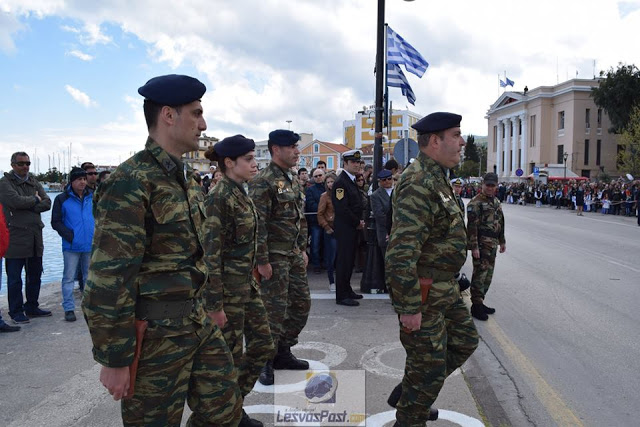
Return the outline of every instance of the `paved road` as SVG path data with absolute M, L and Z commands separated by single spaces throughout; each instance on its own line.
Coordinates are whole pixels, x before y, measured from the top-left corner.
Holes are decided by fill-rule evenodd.
M 82 319 L 74 323 L 65 322 L 60 305 L 59 285 L 46 286 L 40 302 L 54 310 L 54 317 L 33 320 L 18 333 L 0 335 L 0 425 L 15 427 L 95 426 L 108 427 L 121 425 L 118 406 L 98 382 L 99 366 L 93 360 L 90 353 L 91 345 L 86 325 Z M 311 361 L 313 369 L 357 370 L 365 376 L 367 426 L 391 425 L 395 413 L 386 403 L 387 395 L 401 379 L 405 354 L 399 342 L 397 320 L 386 295 L 370 295 L 356 308 L 336 306 L 334 294 L 328 292 L 328 283 L 325 275 L 309 274 L 313 300 L 310 319 L 294 351 L 299 356 Z M 441 419 L 429 426 L 451 426 L 480 427 L 482 418 L 463 374 L 457 371 L 448 378 L 436 404 L 441 410 Z M 245 401 L 247 410 L 268 425 L 274 425 L 273 405 L 283 404 L 280 399 L 293 390 L 289 387 L 266 388 L 258 385 Z M 0 306 L 6 314 L 6 303 L 0 300 Z M 353 284 L 358 283 L 360 275 L 354 275 Z
M 494 280 L 486 301 L 487 305 L 496 307 L 497 313 L 487 322 L 476 322 L 484 342 L 473 358 L 479 379 L 489 380 L 494 398 L 480 396 L 479 401 L 501 402 L 508 420 L 502 423 L 516 425 L 535 425 L 638 426 L 637 409 L 640 403 L 640 342 L 639 338 L 640 316 L 640 231 L 635 218 L 616 217 L 590 213 L 578 218 L 572 211 L 505 205 L 507 253 L 498 255 Z M 468 259 L 466 271 L 472 270 Z

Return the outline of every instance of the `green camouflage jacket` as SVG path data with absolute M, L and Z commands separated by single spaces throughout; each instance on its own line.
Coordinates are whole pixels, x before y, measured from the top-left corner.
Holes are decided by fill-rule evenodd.
M 212 293 L 217 295 L 215 299 L 218 310 L 222 308 L 223 296 L 224 302 L 239 303 L 249 301 L 251 286 L 256 286 L 251 273 L 256 264 L 255 257 L 257 245 L 257 214 L 254 204 L 242 186 L 225 176 L 218 182 L 205 201 L 207 212 L 205 245 L 207 265 L 209 269 L 209 287 Z
M 467 224 L 468 236 L 468 249 L 473 250 L 479 249 L 480 244 L 484 244 L 495 245 L 496 239 L 500 245 L 505 243 L 504 230 L 504 217 L 500 202 L 497 197 L 488 197 L 482 192 L 471 199 L 467 206 L 467 214 L 468 220 Z
M 451 279 L 459 271 L 466 259 L 466 244 L 467 240 L 463 214 L 448 180 L 444 169 L 424 153 L 420 153 L 418 157 L 403 173 L 393 192 L 393 221 L 385 261 L 387 283 L 391 291 L 394 308 L 398 314 L 414 314 L 419 313 L 422 305 L 419 278 L 434 278 L 434 287 L 442 286 L 439 295 L 452 294 Z
M 95 228 L 89 275 L 83 301 L 83 310 L 92 336 L 94 359 L 103 365 L 113 367 L 129 366 L 133 360 L 135 341 L 134 321 L 136 301 L 141 298 L 162 301 L 183 301 L 203 295 L 210 308 L 216 301 L 207 295 L 205 286 L 207 273 L 204 258 L 204 221 L 205 217 L 204 194 L 193 178 L 192 170 L 184 171 L 181 161 L 171 156 L 149 137 L 144 149 L 120 165 L 100 187 L 101 196 L 96 207 Z M 202 303 L 198 303 L 189 317 L 149 322 L 146 337 L 164 337 L 190 333 L 202 325 L 211 326 Z
M 307 224 L 304 216 L 305 196 L 301 190 L 296 174 L 290 171 L 285 171 L 272 161 L 268 167 L 259 172 L 257 176 L 249 182 L 250 194 L 258 213 L 258 241 L 257 262 L 262 265 L 269 263 L 269 253 L 288 255 L 304 251 L 306 247 L 307 235 Z

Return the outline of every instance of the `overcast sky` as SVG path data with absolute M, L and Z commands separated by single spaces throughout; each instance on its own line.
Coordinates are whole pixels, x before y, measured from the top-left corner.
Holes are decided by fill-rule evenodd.
M 239 133 L 256 140 L 265 139 L 270 130 L 287 127 L 290 119 L 292 130 L 312 133 L 319 140 L 342 143 L 342 121 L 352 119 L 358 110 L 375 102 L 376 0 L 204 0 L 180 1 L 0 0 L 0 169 L 8 170 L 10 153 L 24 150 L 39 158 L 41 171 L 48 169 L 49 159 L 72 148 L 72 163 L 90 160 L 102 164 L 116 164 L 144 146 L 146 131 L 138 88 L 153 76 L 172 73 L 189 74 L 202 80 L 208 89 L 202 101 L 208 126 L 206 134 L 220 138 Z M 636 45 L 640 23 L 640 2 L 607 0 L 470 1 L 387 0 L 386 22 L 420 52 L 431 65 L 422 79 L 405 72 L 418 100 L 412 107 L 395 87 L 390 89 L 394 108 L 409 108 L 422 116 L 439 109 L 463 114 L 462 132 L 487 135 L 486 111 L 501 93 L 497 77 L 506 75 L 515 82 L 514 90 L 555 84 L 574 77 L 589 78 L 598 73 L 622 62 L 640 64 L 640 53 Z

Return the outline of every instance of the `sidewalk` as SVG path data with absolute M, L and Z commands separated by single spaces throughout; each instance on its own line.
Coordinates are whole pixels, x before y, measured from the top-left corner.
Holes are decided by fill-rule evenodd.
M 113 401 L 98 381 L 99 367 L 92 359 L 90 338 L 80 310 L 76 309 L 79 321 L 72 323 L 65 322 L 60 304 L 59 283 L 43 286 L 41 305 L 53 311 L 53 317 L 33 320 L 16 333 L 0 334 L 0 425 L 13 426 L 121 426 L 118 403 Z M 312 367 L 323 364 L 333 370 L 366 370 L 366 426 L 393 425 L 394 410 L 386 404 L 388 394 L 402 377 L 405 354 L 399 342 L 397 320 L 387 295 L 366 295 L 359 308 L 335 305 L 334 294 L 329 292 L 326 275 L 309 272 L 309 280 L 312 296 L 312 306 L 309 320 L 294 351 L 298 356 L 312 361 Z M 440 421 L 429 422 L 429 426 L 482 426 L 481 417 L 463 374 L 458 370 L 448 378 L 435 405 L 440 409 Z M 274 391 L 278 393 L 284 391 L 258 385 L 246 399 L 245 408 L 268 426 L 273 425 Z M 360 274 L 353 274 L 354 290 L 359 291 Z M 0 301 L 3 317 L 7 317 L 5 299 Z M 79 308 L 79 295 L 76 290 L 76 301 Z

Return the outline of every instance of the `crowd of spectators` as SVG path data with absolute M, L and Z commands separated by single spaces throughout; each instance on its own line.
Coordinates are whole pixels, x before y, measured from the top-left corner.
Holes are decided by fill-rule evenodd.
M 502 203 L 523 205 L 534 204 L 538 207 L 549 206 L 558 209 L 564 208 L 577 211 L 577 215 L 587 212 L 615 215 L 635 216 L 638 209 L 640 196 L 640 180 L 632 181 L 615 180 L 608 182 L 599 182 L 584 180 L 568 180 L 566 181 L 551 181 L 547 183 L 534 183 L 530 182 L 512 183 L 500 183 L 498 189 L 497 196 Z M 479 183 L 465 183 L 462 190 L 462 197 L 471 198 L 479 191 Z

